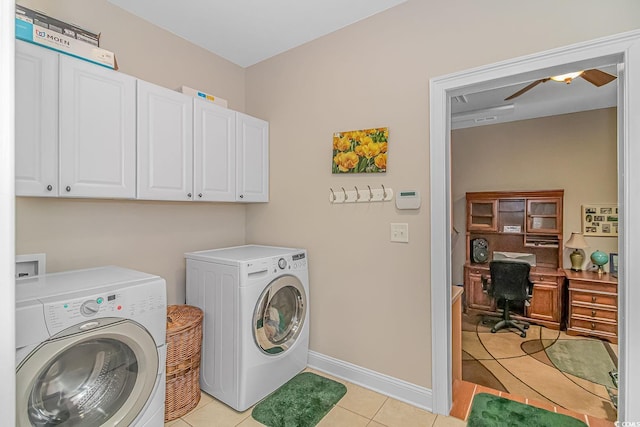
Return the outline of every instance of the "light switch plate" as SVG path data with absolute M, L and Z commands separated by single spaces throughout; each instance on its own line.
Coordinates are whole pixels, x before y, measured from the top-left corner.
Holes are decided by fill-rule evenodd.
M 390 223 L 391 238 L 390 238 L 391 242 L 400 242 L 407 243 L 409 242 L 409 238 L 408 223 Z

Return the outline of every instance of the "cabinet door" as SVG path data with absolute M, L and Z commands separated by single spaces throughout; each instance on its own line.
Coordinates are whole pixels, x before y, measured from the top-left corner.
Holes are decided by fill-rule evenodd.
M 137 198 L 153 200 L 191 200 L 193 195 L 193 98 L 178 92 L 143 81 L 137 81 Z
M 491 311 L 495 311 L 495 302 L 493 298 L 483 291 L 482 284 L 482 276 L 489 277 L 489 270 L 485 270 L 474 268 L 465 267 L 466 274 L 465 287 L 465 291 L 467 295 L 467 306 L 471 308 Z
M 59 117 L 60 133 L 59 147 L 60 151 L 60 195 L 74 197 L 134 198 L 136 190 L 135 139 L 135 105 L 136 101 L 135 86 L 135 78 L 121 73 L 64 55 L 60 55 Z
M 16 40 L 15 77 L 15 158 L 16 196 L 32 196 L 51 197 L 58 196 L 58 54 L 51 50 L 38 47 L 32 44 Z
M 201 201 L 235 201 L 236 193 L 236 165 L 235 161 L 236 153 L 236 112 L 205 101 L 194 99 L 194 189 L 195 195 L 194 200 Z
M 527 199 L 527 233 L 543 233 L 554 234 L 562 232 L 562 199 L 556 198 L 550 198 L 546 199 Z
M 497 231 L 497 217 L 496 213 L 497 209 L 497 200 L 467 200 L 467 226 L 468 230 L 485 231 Z
M 269 126 L 268 122 L 237 112 L 236 117 L 237 140 L 236 151 L 236 200 L 246 202 L 267 202 L 269 198 Z
M 532 295 L 528 309 L 528 318 L 544 320 L 551 322 L 560 322 L 560 317 L 558 284 L 550 281 L 540 282 L 534 280 L 533 285 Z

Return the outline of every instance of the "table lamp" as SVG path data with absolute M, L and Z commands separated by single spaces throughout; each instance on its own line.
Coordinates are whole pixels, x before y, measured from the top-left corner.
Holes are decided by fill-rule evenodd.
M 581 269 L 584 258 L 583 254 L 580 251 L 580 249 L 585 249 L 589 247 L 582 234 L 574 232 L 571 235 L 570 239 L 565 243 L 565 247 L 575 250 L 570 254 L 571 264 L 571 270 L 576 271 L 581 271 Z

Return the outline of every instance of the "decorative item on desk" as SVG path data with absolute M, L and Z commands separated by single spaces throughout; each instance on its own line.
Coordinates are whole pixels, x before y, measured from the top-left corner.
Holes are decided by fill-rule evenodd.
M 570 254 L 571 264 L 572 262 L 571 270 L 576 271 L 581 271 L 584 257 L 580 251 L 585 249 L 589 247 L 582 234 L 580 233 L 573 232 L 569 240 L 565 243 L 565 247 L 575 250 Z
M 597 269 L 598 274 L 602 274 L 604 271 L 603 266 L 608 263 L 609 259 L 607 254 L 601 251 L 597 250 L 596 251 L 592 253 L 590 258 L 591 258 L 592 263 L 598 267 L 598 271 Z
M 610 253 L 609 258 L 610 256 L 609 267 L 609 272 L 612 276 L 617 278 L 618 274 L 618 254 L 616 253 Z
M 470 253 L 471 258 L 474 263 L 484 263 L 488 262 L 489 255 L 488 242 L 485 238 L 476 238 L 471 241 L 471 255 Z

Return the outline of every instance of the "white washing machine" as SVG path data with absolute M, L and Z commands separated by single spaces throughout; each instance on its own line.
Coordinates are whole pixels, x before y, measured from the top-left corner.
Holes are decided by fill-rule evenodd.
M 186 303 L 200 308 L 204 311 L 202 356 L 200 369 L 202 390 L 239 411 L 244 411 L 274 391 L 305 368 L 307 364 L 309 340 L 309 293 L 307 253 L 304 249 L 252 245 L 185 253 L 187 267 Z
M 17 426 L 69 426 L 73 425 L 159 427 L 164 425 L 164 406 L 166 382 L 166 284 L 163 278 L 132 270 L 110 266 L 105 267 L 49 274 L 19 281 L 16 286 L 16 416 Z

